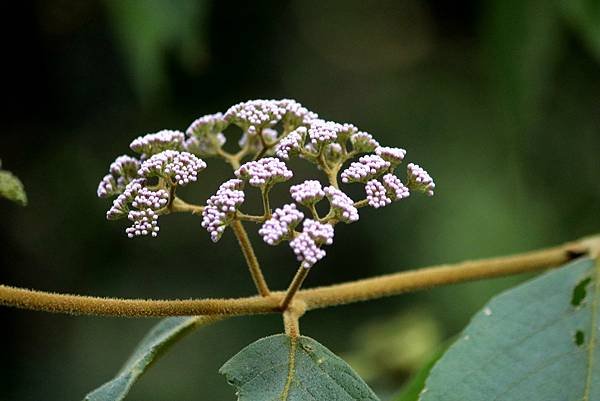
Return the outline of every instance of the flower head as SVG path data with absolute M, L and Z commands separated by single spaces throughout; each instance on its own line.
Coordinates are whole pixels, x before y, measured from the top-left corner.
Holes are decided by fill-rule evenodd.
M 203 220 L 201 225 L 209 232 L 212 242 L 217 242 L 221 237 L 225 229 L 232 221 L 236 211 L 246 198 L 243 189 L 244 181 L 237 179 L 230 179 L 222 184 L 214 195 L 207 200 L 207 204 L 202 213 Z
M 378 155 L 366 155 L 361 157 L 360 157 L 358 162 L 354 162 L 345 170 L 341 174 L 342 182 L 346 183 L 355 182 L 365 182 L 377 177 L 383 173 L 389 168 L 391 164 Z
M 289 133 L 289 134 L 281 139 L 276 147 L 276 155 L 280 158 L 285 160 L 289 159 L 291 155 L 298 153 L 302 147 L 307 133 L 307 128 L 302 126 Z
M 386 190 L 382 183 L 377 180 L 378 179 L 374 179 L 367 182 L 365 186 L 366 196 L 369 205 L 375 208 L 383 207 L 391 203 L 393 201 L 386 195 Z
M 304 217 L 304 214 L 297 209 L 295 204 L 287 204 L 282 207 L 275 209 L 271 218 L 266 221 L 259 230 L 259 234 L 268 245 L 275 245 L 284 240 L 291 238 L 292 232 Z
M 143 187 L 145 180 L 143 179 L 135 179 L 128 183 L 122 192 L 113 202 L 111 208 L 107 212 L 105 217 L 109 220 L 116 220 L 124 217 L 128 215 L 129 210 L 129 206 L 131 202 L 135 199 L 139 192 Z
M 130 147 L 133 151 L 146 156 L 150 156 L 166 150 L 182 150 L 184 143 L 185 137 L 183 133 L 179 131 L 169 130 L 160 130 L 162 131 L 141 136 L 131 142 Z
M 428 196 L 433 196 L 434 192 L 435 184 L 431 176 L 423 169 L 417 164 L 409 163 L 407 166 L 408 182 L 408 186 L 412 189 L 421 191 L 425 192 Z
M 390 147 L 377 147 L 374 152 L 383 159 L 391 163 L 392 166 L 396 166 L 401 163 L 404 158 L 406 154 L 406 150 L 400 148 Z
M 317 244 L 322 245 L 330 245 L 333 243 L 334 233 L 334 229 L 332 225 L 327 223 L 321 223 L 315 220 L 311 219 L 306 219 L 303 223 L 303 232 L 309 235 Z
M 305 268 L 310 268 L 317 262 L 326 256 L 326 252 L 319 247 L 309 234 L 305 233 L 301 233 L 289 243 L 289 244 L 296 256 L 298 261 L 302 262 L 301 266 Z
M 151 190 L 143 186 L 137 193 L 130 205 L 138 210 L 130 210 L 127 216 L 132 223 L 130 227 L 126 229 L 127 237 L 143 236 L 150 235 L 154 237 L 158 236 L 159 228 L 158 224 L 159 210 L 167 205 L 169 200 L 169 193 L 163 189 L 155 190 Z
M 350 137 L 350 141 L 353 147 L 354 151 L 358 152 L 363 153 L 373 152 L 378 146 L 379 148 L 379 143 L 373 138 L 371 134 L 362 131 L 352 134 Z
M 387 174 L 383 176 L 383 184 L 386 190 L 386 194 L 394 201 L 395 201 L 409 197 L 410 193 L 409 188 L 402 183 L 399 178 L 392 174 Z
M 203 116 L 193 121 L 186 131 L 186 135 L 189 137 L 198 136 L 205 136 L 216 135 L 222 132 L 223 129 L 227 126 L 227 122 L 224 118 L 222 113 L 216 113 Z
M 335 188 L 332 185 L 324 188 L 325 193 L 330 202 L 332 209 L 341 222 L 350 223 L 357 221 L 359 218 L 358 210 L 354 205 L 354 201 L 350 197 L 340 190 Z
M 290 191 L 291 197 L 298 203 L 305 205 L 309 205 L 314 204 L 321 200 L 326 195 L 322 187 L 320 182 L 316 180 L 307 180 L 303 182 L 303 183 L 291 186 Z
M 169 180 L 175 184 L 184 185 L 196 181 L 198 172 L 206 168 L 206 163 L 189 152 L 181 152 L 170 150 L 166 150 L 151 157 L 143 162 L 138 172 L 140 176 L 147 177 L 161 177 Z
M 254 135 L 262 128 L 273 126 L 282 119 L 286 112 L 285 108 L 277 100 L 252 100 L 234 105 L 227 110 L 224 117 L 227 120 L 240 125 L 250 135 Z
M 269 186 L 275 183 L 282 182 L 289 180 L 293 175 L 292 171 L 288 169 L 284 162 L 276 158 L 268 157 L 253 161 L 247 162 L 234 172 L 238 178 L 246 179 L 253 186 L 260 187 Z
M 138 171 L 140 164 L 139 160 L 135 158 L 125 155 L 123 155 L 116 158 L 109 168 L 110 173 L 103 177 L 97 189 L 97 193 L 98 197 L 104 198 L 117 195 L 121 193 L 129 182 L 138 177 L 137 171 Z

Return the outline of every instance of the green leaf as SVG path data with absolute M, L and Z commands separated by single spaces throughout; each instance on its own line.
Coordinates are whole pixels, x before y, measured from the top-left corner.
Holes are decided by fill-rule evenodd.
M 497 296 L 476 314 L 459 339 L 440 360 L 432 370 L 420 401 L 471 401 L 492 400 L 496 401 L 519 400 L 535 401 L 600 400 L 600 353 L 597 349 L 600 332 L 600 263 L 590 259 L 580 259 L 560 269 L 552 271 Z
M 0 197 L 3 197 L 24 206 L 27 204 L 27 197 L 22 182 L 15 176 L 11 172 L 4 170 L 0 170 Z
M 95 390 L 86 395 L 84 401 L 118 401 L 123 400 L 136 380 L 145 372 L 148 367 L 160 357 L 170 346 L 197 327 L 203 325 L 208 324 L 221 319 L 220 317 L 210 316 L 196 316 L 194 317 L 173 317 L 164 319 L 153 328 L 143 339 L 138 345 L 132 355 L 117 375 L 111 380 Z
M 308 337 L 291 338 L 283 333 L 261 339 L 249 345 L 224 364 L 219 372 L 225 375 L 229 383 L 237 388 L 238 401 L 336 400 L 341 401 L 362 400 L 360 401 L 379 400 L 363 380 L 354 372 L 350 366 L 322 345 Z

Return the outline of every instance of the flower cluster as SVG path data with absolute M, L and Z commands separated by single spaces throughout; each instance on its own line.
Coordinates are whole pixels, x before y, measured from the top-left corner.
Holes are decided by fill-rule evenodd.
M 290 187 L 290 194 L 294 201 L 300 204 L 307 205 L 314 204 L 321 200 L 325 196 L 325 192 L 324 192 L 320 182 L 316 180 L 307 180 L 300 184 L 296 185 Z
M 197 119 L 187 128 L 186 133 L 187 138 L 182 146 L 187 152 L 204 157 L 216 155 L 221 147 L 226 143 L 226 138 L 222 131 L 227 125 L 222 113 L 217 113 L 204 116 Z
M 236 212 L 245 199 L 245 195 L 243 191 L 244 184 L 242 180 L 236 179 L 230 179 L 221 185 L 215 195 L 211 196 L 207 201 L 207 203 L 202 213 L 202 226 L 208 231 L 213 242 L 217 242 L 221 237 L 226 227 L 230 224 L 234 217 Z
M 240 126 L 250 135 L 255 135 L 261 132 L 263 128 L 275 126 L 280 120 L 287 124 L 298 125 L 317 118 L 317 115 L 304 107 L 299 103 L 290 99 L 283 99 L 281 100 L 253 100 L 236 104 L 227 110 L 224 117 L 227 121 L 234 123 Z
M 305 139 L 307 131 L 306 127 L 302 126 L 293 131 L 279 141 L 279 143 L 276 148 L 276 156 L 287 161 L 291 156 L 299 153 Z
M 234 172 L 237 177 L 248 181 L 251 186 L 260 187 L 270 186 L 276 183 L 286 181 L 292 178 L 293 174 L 291 170 L 289 170 L 285 163 L 276 158 L 271 157 L 268 157 L 257 160 L 248 162 L 243 165 Z
M 110 173 L 104 176 L 97 189 L 97 195 L 101 198 L 105 198 L 117 195 L 122 192 L 129 183 L 138 176 L 138 170 L 140 166 L 139 160 L 127 155 L 123 155 L 116 158 L 109 168 Z
M 332 186 L 329 186 L 323 189 L 331 205 L 331 209 L 337 218 L 339 218 L 341 222 L 348 223 L 352 223 L 358 221 L 359 219 L 358 209 L 354 205 L 354 201 L 350 197 L 340 190 Z
M 296 256 L 297 260 L 301 262 L 301 266 L 305 268 L 311 268 L 317 262 L 325 257 L 326 253 L 320 246 L 323 245 L 329 245 L 333 243 L 334 230 L 332 224 L 323 224 L 310 219 L 306 219 L 303 224 L 303 231 L 294 238 L 289 244 Z
M 430 175 L 417 164 L 409 163 L 405 182 L 396 174 L 407 153 L 403 148 L 382 146 L 371 134 L 360 130 L 352 124 L 327 121 L 292 99 L 276 100 L 252 100 L 234 105 L 225 112 L 206 115 L 194 120 L 185 131 L 164 130 L 136 138 L 130 146 L 139 158 L 123 155 L 115 160 L 97 188 L 98 197 L 116 197 L 106 217 L 111 220 L 127 217 L 132 223 L 125 231 L 129 237 L 149 235 L 157 236 L 159 216 L 180 211 L 202 212 L 202 225 L 215 243 L 219 240 L 228 226 L 245 220 L 261 223 L 258 233 L 267 244 L 274 245 L 287 242 L 303 267 L 310 268 L 325 256 L 324 246 L 333 244 L 334 228 L 338 223 L 352 223 L 359 220 L 359 209 L 363 207 L 381 208 L 408 197 L 413 192 L 434 193 L 435 185 Z M 234 178 L 225 181 L 203 205 L 190 205 L 178 198 L 177 188 L 198 181 L 198 174 L 208 166 L 200 157 L 221 157 L 234 168 Z M 324 185 L 317 179 L 308 179 L 290 186 L 289 195 L 293 201 L 271 210 L 270 193 L 275 186 L 291 179 L 295 175 L 286 163 L 296 156 L 316 166 L 329 182 Z M 263 212 L 258 215 L 247 214 L 240 210 L 246 199 L 245 183 L 260 188 Z M 225 134 L 231 125 L 240 128 L 239 151 L 229 153 L 223 146 L 228 140 Z M 354 202 L 339 184 L 360 184 L 364 189 L 364 198 Z M 328 203 L 325 210 L 319 202 Z M 302 222 L 302 231 L 296 231 Z
M 151 157 L 143 162 L 139 170 L 139 175 L 146 177 L 159 177 L 170 181 L 174 184 L 182 185 L 186 185 L 197 180 L 197 173 L 206 168 L 206 163 L 189 152 L 180 152 L 172 150 L 166 150 Z
M 295 204 L 286 204 L 281 208 L 277 208 L 274 212 L 271 218 L 266 221 L 259 230 L 259 234 L 268 245 L 275 245 L 286 239 L 289 239 L 292 235 L 295 228 L 302 220 L 304 218 L 304 214 L 298 210 Z
M 160 132 L 144 135 L 137 138 L 130 143 L 130 148 L 137 153 L 141 154 L 145 157 L 153 155 L 169 149 L 174 150 L 182 150 L 185 138 L 183 133 L 179 131 L 167 130 L 161 130 Z
M 412 185 L 416 189 L 420 190 L 424 192 L 429 196 L 433 196 L 434 192 L 435 185 L 430 175 L 423 169 L 417 164 L 409 163 L 407 167 L 409 185 Z
M 361 182 L 365 182 L 375 177 L 380 175 L 388 169 L 392 164 L 381 157 L 377 155 L 366 155 L 361 157 L 360 157 L 358 162 L 354 162 L 345 170 L 341 174 L 342 183 Z

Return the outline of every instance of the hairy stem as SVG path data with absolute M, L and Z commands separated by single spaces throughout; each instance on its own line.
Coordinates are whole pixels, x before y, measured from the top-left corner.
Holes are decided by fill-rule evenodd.
M 538 271 L 562 264 L 584 255 L 598 257 L 600 248 L 600 235 L 546 249 L 504 257 L 469 261 L 451 265 L 443 265 L 392 274 L 335 285 L 298 291 L 294 301 L 304 301 L 308 310 L 379 298 L 443 285 Z M 286 293 L 276 292 L 264 297 L 251 297 L 232 299 L 153 300 L 103 298 L 77 295 L 59 294 L 0 285 L 0 305 L 25 309 L 59 313 L 129 317 L 183 316 L 198 315 L 246 315 L 281 312 L 281 305 Z
M 265 219 L 267 219 L 271 218 L 271 210 L 270 205 L 269 194 L 270 188 L 266 187 L 265 187 L 261 189 L 261 195 L 263 206 Z
M 362 200 L 355 202 L 354 205 L 356 208 L 360 208 L 364 207 L 368 205 L 368 200 L 366 199 L 362 199 Z
M 242 224 L 239 220 L 234 220 L 231 224 L 231 226 L 243 252 L 246 261 L 251 275 L 255 285 L 260 295 L 264 297 L 269 296 L 270 292 L 261 270 L 257 259 L 247 234 Z
M 310 269 L 300 266 L 295 275 L 287 290 L 285 295 L 280 305 L 281 310 L 286 310 L 294 298 L 294 297 L 299 290 L 308 274 Z
M 170 211 L 173 213 L 182 212 L 187 213 L 187 212 L 191 213 L 195 215 L 200 215 L 205 208 L 202 206 L 191 204 L 188 203 L 179 198 L 175 197 L 172 202 L 170 206 Z
M 287 335 L 291 337 L 296 338 L 300 335 L 299 322 L 300 317 L 305 313 L 306 309 L 306 304 L 301 301 L 296 301 L 286 309 L 283 314 L 284 328 Z

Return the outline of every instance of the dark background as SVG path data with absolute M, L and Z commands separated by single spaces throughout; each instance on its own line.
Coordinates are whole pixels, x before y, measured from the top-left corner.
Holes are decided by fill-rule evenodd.
M 114 0 L 98 1 L 48 0 L 2 5 L 2 111 L 0 159 L 24 181 L 31 202 L 25 209 L 0 200 L 1 283 L 52 291 L 124 297 L 172 298 L 249 295 L 254 291 L 231 232 L 212 245 L 196 216 L 163 217 L 159 239 L 126 239 L 123 222 L 107 222 L 103 216 L 110 203 L 96 198 L 96 186 L 115 157 L 128 151 L 128 143 L 136 136 L 166 128 L 183 130 L 199 115 L 226 110 L 231 104 L 254 98 L 294 98 L 329 120 L 353 123 L 387 145 L 407 148 L 407 159 L 425 166 L 437 182 L 436 197 L 415 196 L 382 210 L 365 210 L 357 224 L 340 226 L 326 259 L 315 267 L 305 285 L 315 286 L 438 263 L 518 252 L 571 240 L 599 231 L 600 203 L 600 2 L 595 0 L 381 1 L 204 1 Z M 395 392 L 444 340 L 456 334 L 491 296 L 524 277 L 473 283 L 314 312 L 302 319 L 302 330 L 347 359 L 385 399 Z M 4 334 L 0 380 L 0 400 L 76 400 L 111 377 L 154 320 L 78 317 L 0 309 L 0 320 Z M 283 330 L 279 316 L 239 317 L 202 330 L 179 344 L 136 385 L 127 400 L 234 400 L 233 390 L 217 372 L 222 363 L 252 340 Z M 252 235 L 268 281 L 276 288 L 283 288 L 294 274 L 296 264 L 286 247 L 271 248 L 257 241 L 254 229 Z M 209 160 L 209 168 L 187 198 L 200 202 L 231 174 L 222 162 Z

